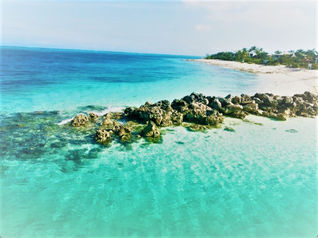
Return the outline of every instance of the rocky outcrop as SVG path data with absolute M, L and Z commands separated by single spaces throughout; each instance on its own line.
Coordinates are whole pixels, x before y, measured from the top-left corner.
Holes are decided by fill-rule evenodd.
M 121 142 L 130 142 L 131 138 L 131 131 L 130 129 L 126 127 L 122 127 L 122 129 L 121 127 L 117 134 L 118 135 Z
M 159 138 L 160 136 L 160 131 L 156 125 L 153 121 L 148 121 L 148 122 L 147 126 L 143 129 L 141 134 L 146 137 L 151 138 Z
M 76 127 L 80 127 L 85 126 L 88 124 L 89 120 L 89 119 L 86 115 L 82 114 L 80 114 L 76 115 L 73 119 L 71 123 L 72 125 L 72 126 Z
M 110 131 L 103 129 L 98 129 L 96 132 L 95 137 L 96 141 L 101 144 L 109 144 L 111 142 L 112 138 L 112 131 Z
M 293 117 L 297 116 L 312 117 L 317 115 L 318 107 L 318 96 L 314 94 L 309 92 L 305 92 L 304 94 L 296 94 L 292 97 L 284 96 L 280 96 L 267 93 L 263 94 L 257 92 L 252 98 L 258 105 L 260 111 L 259 115 L 276 119 L 281 120 L 286 120 L 287 117 Z
M 223 122 L 223 118 L 222 114 L 206 105 L 202 103 L 198 102 L 192 102 L 189 106 L 188 110 L 184 113 L 184 121 L 204 125 L 215 125 L 219 123 Z
M 135 120 L 141 123 L 146 123 L 150 121 L 154 122 L 157 126 L 169 126 L 174 124 L 179 126 L 182 122 L 182 116 L 172 108 L 169 101 L 165 100 L 158 102 L 154 104 L 152 104 L 148 102 L 138 108 L 129 107 L 124 110 L 124 113 L 127 118 L 131 120 Z
M 104 120 L 101 124 L 101 128 L 113 131 L 114 133 L 118 133 L 123 126 L 121 123 L 116 120 L 111 119 L 106 115 L 105 119 Z
M 173 125 L 181 125 L 183 121 L 183 114 L 175 110 L 173 110 L 171 114 L 171 121 Z
M 97 122 L 99 118 L 100 117 L 96 114 L 92 112 L 90 113 L 89 114 L 89 120 L 91 120 L 93 122 Z
M 180 99 L 176 99 L 171 102 L 164 100 L 154 103 L 147 102 L 143 105 L 139 107 L 128 107 L 123 112 L 107 113 L 103 118 L 91 112 L 88 116 L 79 113 L 72 121 L 72 126 L 79 127 L 85 126 L 89 123 L 93 123 L 100 128 L 95 133 L 96 141 L 102 144 L 108 144 L 111 140 L 116 138 L 123 143 L 131 142 L 141 137 L 144 137 L 151 140 L 160 138 L 160 128 L 175 125 L 182 125 L 190 130 L 196 131 L 205 130 L 212 127 L 218 127 L 223 121 L 226 116 L 244 119 L 246 115 L 251 114 L 272 118 L 278 120 L 285 120 L 289 117 L 301 116 L 308 117 L 318 116 L 318 96 L 309 92 L 302 94 L 296 94 L 292 97 L 288 96 L 280 96 L 268 93 L 257 93 L 251 97 L 243 93 L 241 96 L 234 96 L 228 95 L 224 97 L 205 96 L 202 94 L 193 93 Z

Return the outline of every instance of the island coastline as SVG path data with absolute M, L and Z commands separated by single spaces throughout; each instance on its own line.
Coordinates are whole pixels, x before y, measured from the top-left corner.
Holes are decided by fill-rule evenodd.
M 245 63 L 234 61 L 229 61 L 214 59 L 191 59 L 191 61 L 196 62 L 203 63 L 224 68 L 246 72 L 254 74 L 260 79 L 260 83 L 258 91 L 263 90 L 260 92 L 269 92 L 277 94 L 290 95 L 307 91 L 317 94 L 318 92 L 318 70 L 312 70 L 300 68 L 290 68 L 286 66 L 282 65 L 270 66 L 251 63 Z M 270 79 L 270 83 L 265 81 Z

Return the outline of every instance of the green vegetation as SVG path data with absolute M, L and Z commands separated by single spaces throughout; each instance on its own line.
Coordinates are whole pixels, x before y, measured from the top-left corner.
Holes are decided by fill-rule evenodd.
M 311 50 L 302 50 L 300 49 L 296 51 L 289 51 L 284 53 L 276 50 L 273 54 L 266 53 L 262 48 L 258 48 L 254 46 L 249 49 L 244 48 L 235 52 L 221 52 L 214 54 L 208 55 L 204 58 L 209 59 L 217 59 L 229 61 L 236 61 L 240 62 L 260 64 L 267 65 L 285 65 L 289 67 L 296 68 L 303 68 L 318 69 L 318 53 L 315 49 Z

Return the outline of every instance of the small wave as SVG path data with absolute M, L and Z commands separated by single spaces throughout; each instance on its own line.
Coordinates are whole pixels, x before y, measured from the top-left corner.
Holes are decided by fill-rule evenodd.
M 59 125 L 63 125 L 68 123 L 72 121 L 73 119 L 74 118 L 71 118 L 63 120 L 61 122 L 57 123 Z
M 123 110 L 125 108 L 121 107 L 110 107 L 101 111 L 89 111 L 92 112 L 98 115 L 98 116 L 102 116 L 106 114 L 106 113 L 113 112 L 119 112 Z
M 97 111 L 93 110 L 88 112 L 92 112 L 98 115 L 98 116 L 102 116 L 106 114 L 106 113 L 113 112 L 119 112 L 123 110 L 125 108 L 123 107 L 110 107 L 101 111 Z M 68 123 L 72 121 L 74 117 L 70 118 L 68 118 L 61 121 L 62 122 L 57 123 L 57 125 L 63 125 Z

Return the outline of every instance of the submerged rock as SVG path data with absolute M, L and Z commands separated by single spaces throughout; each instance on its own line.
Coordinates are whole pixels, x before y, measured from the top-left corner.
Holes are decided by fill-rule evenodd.
M 205 132 L 208 129 L 210 129 L 210 127 L 206 125 L 197 124 L 193 123 L 189 123 L 184 125 L 186 129 L 189 129 L 187 130 L 195 132 L 197 131 L 201 132 Z
M 275 113 L 270 113 L 269 116 L 271 118 L 282 121 L 286 121 L 287 120 L 287 116 L 285 114 L 281 113 L 273 114 Z
M 224 129 L 224 131 L 233 132 L 235 132 L 235 129 L 231 127 L 226 126 Z
M 292 133 L 297 133 L 298 131 L 294 129 L 289 129 L 284 131 L 287 131 L 285 132 Z

